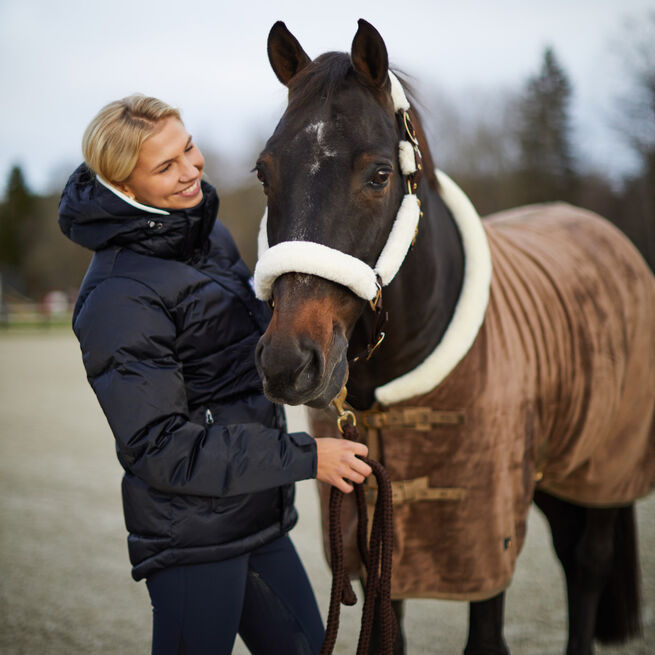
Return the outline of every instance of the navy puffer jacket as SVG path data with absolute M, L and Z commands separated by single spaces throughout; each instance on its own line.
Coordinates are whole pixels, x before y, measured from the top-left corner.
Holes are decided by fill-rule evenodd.
M 95 251 L 74 311 L 73 328 L 80 342 L 86 372 L 115 437 L 119 461 L 125 470 L 122 492 L 133 578 L 138 580 L 165 566 L 214 561 L 237 556 L 284 534 L 295 525 L 294 481 L 316 476 L 316 445 L 307 433 L 286 434 L 282 410 L 264 397 L 254 361 L 255 346 L 268 321 L 268 308 L 256 299 L 249 284 L 250 274 L 226 228 L 216 220 L 218 200 L 213 187 L 203 182 L 204 201 L 192 209 L 165 213 L 128 202 L 97 181 L 82 164 L 69 179 L 60 200 L 59 221 L 63 232 L 72 240 Z

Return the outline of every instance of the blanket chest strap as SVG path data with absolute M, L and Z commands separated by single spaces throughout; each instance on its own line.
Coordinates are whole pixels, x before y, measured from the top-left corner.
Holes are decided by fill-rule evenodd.
M 427 432 L 433 427 L 439 425 L 459 425 L 465 423 L 465 414 L 461 411 L 452 411 L 436 410 L 425 407 L 403 407 L 403 408 L 383 410 L 371 410 L 362 413 L 362 423 L 369 428 L 409 428 Z
M 430 487 L 428 475 L 409 480 L 392 481 L 391 485 L 392 489 L 392 501 L 394 505 L 397 505 L 409 502 L 426 500 L 435 501 L 462 501 L 466 496 L 466 489 L 457 487 Z M 367 503 L 374 504 L 377 498 L 377 487 L 367 485 L 365 491 Z

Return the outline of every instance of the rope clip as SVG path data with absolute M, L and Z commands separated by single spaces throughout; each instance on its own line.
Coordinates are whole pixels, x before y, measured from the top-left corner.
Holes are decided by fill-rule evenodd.
M 353 411 L 344 409 L 344 406 L 347 395 L 347 387 L 344 385 L 339 393 L 331 402 L 331 403 L 335 408 L 338 414 L 337 422 L 337 426 L 342 435 L 344 432 L 343 424 L 351 418 L 353 427 L 357 425 L 356 417 Z

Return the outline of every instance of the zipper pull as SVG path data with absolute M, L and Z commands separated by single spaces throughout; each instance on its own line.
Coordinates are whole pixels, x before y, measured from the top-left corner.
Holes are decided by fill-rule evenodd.
M 213 415 L 210 409 L 208 408 L 205 413 L 205 421 L 206 425 L 211 425 L 215 422 L 214 421 Z

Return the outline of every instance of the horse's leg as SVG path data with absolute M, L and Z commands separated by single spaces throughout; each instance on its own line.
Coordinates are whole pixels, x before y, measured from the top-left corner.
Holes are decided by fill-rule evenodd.
M 509 651 L 503 636 L 504 610 L 504 603 L 505 593 L 503 592 L 496 596 L 483 601 L 477 601 L 469 603 L 469 628 L 468 639 L 464 655 L 509 655 Z
M 617 517 L 631 508 L 584 508 L 536 491 L 535 502 L 544 513 L 550 523 L 555 551 L 563 566 L 566 575 L 568 604 L 569 632 L 567 655 L 592 655 L 594 635 L 598 632 L 602 635 L 604 626 L 596 627 L 600 602 L 614 569 L 624 566 L 617 559 L 629 559 L 636 562 L 636 553 L 618 540 Z M 608 605 L 634 602 L 636 578 L 623 583 L 618 579 L 611 584 L 616 587 L 615 598 L 604 601 Z M 620 625 L 616 635 L 611 636 L 608 640 L 623 639 L 631 634 L 629 627 Z M 615 543 L 620 552 L 615 551 Z M 631 618 L 629 609 L 627 620 Z
M 593 651 L 593 640 L 596 628 L 596 620 L 600 598 L 610 574 L 613 557 L 614 527 L 618 510 L 614 508 L 605 509 L 587 508 L 585 512 L 585 525 L 582 537 L 576 549 L 574 564 L 575 568 L 573 578 L 568 584 L 569 608 L 569 640 L 567 648 L 568 655 L 591 655 Z

